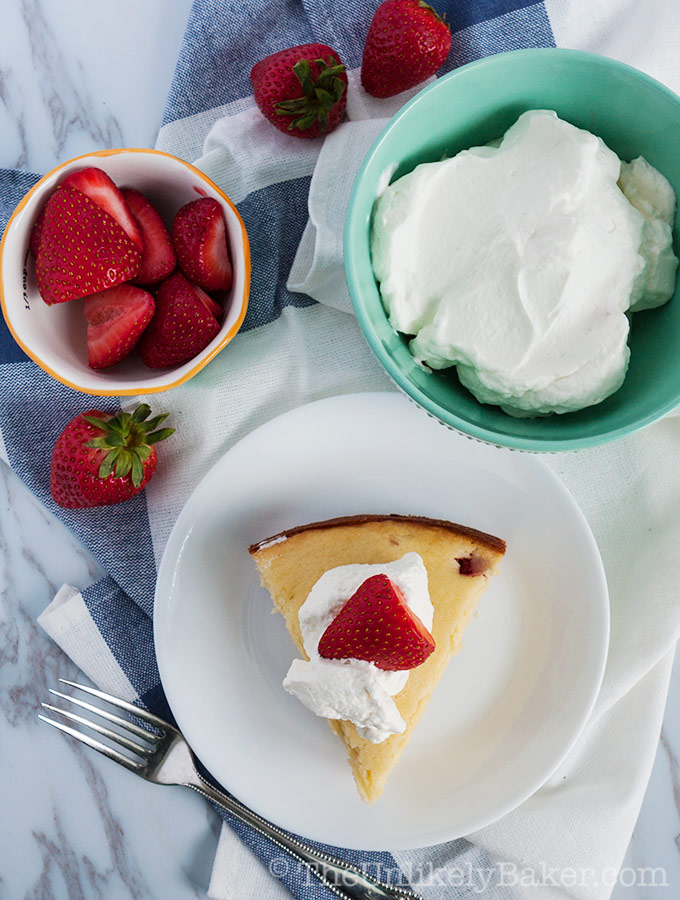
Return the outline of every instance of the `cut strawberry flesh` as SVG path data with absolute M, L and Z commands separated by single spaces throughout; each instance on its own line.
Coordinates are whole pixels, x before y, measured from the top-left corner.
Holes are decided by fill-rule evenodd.
M 206 291 L 227 291 L 232 285 L 232 269 L 227 241 L 226 224 L 223 210 L 219 202 L 212 198 L 202 198 L 187 204 L 177 212 L 173 225 L 173 239 L 180 267 L 186 276 Z
M 143 244 L 142 259 L 139 273 L 134 281 L 140 285 L 154 284 L 169 276 L 175 268 L 177 260 L 171 237 L 160 214 L 148 199 L 138 191 L 125 188 L 121 193 L 141 233 Z
M 223 313 L 223 308 L 215 300 L 196 284 L 192 284 L 192 286 L 201 301 L 205 307 L 216 319 L 219 323 Z
M 69 187 L 84 194 L 102 209 L 114 218 L 135 245 L 142 251 L 144 245 L 142 236 L 133 216 L 129 209 L 121 192 L 107 174 L 99 168 L 91 167 L 71 173 L 62 183 L 61 187 Z
M 477 576 L 482 574 L 488 570 L 489 564 L 485 559 L 474 553 L 467 557 L 457 558 L 459 569 L 459 574 L 465 576 Z
M 39 291 L 44 301 L 49 305 L 87 296 L 135 277 L 139 270 L 141 252 L 114 219 L 80 191 L 67 187 L 59 187 L 46 203 L 36 262 L 36 278 Z
M 96 369 L 108 368 L 123 359 L 131 353 L 153 316 L 155 305 L 153 297 L 146 291 L 128 284 L 122 284 L 113 288 L 96 293 L 84 299 L 84 312 L 88 324 L 87 333 L 88 363 L 91 368 Z
M 398 587 L 385 574 L 377 574 L 364 581 L 328 626 L 319 641 L 318 650 L 321 657 L 332 659 L 354 658 L 369 661 L 384 670 L 405 670 L 421 665 L 435 649 L 434 639 L 422 622 L 410 609 Z

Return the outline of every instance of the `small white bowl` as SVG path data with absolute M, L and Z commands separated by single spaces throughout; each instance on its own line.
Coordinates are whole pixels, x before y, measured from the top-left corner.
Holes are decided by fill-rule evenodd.
M 247 311 L 250 276 L 250 255 L 248 238 L 244 224 L 232 202 L 204 173 L 183 160 L 153 149 L 110 149 L 91 153 L 65 162 L 43 177 L 18 204 L 9 221 L 0 246 L 0 300 L 4 316 L 12 335 L 28 356 L 59 382 L 87 394 L 120 396 L 162 392 L 183 383 L 199 372 L 238 332 Z M 200 197 L 212 197 L 221 203 L 225 214 L 234 278 L 232 287 L 225 303 L 225 315 L 219 333 L 203 351 L 184 364 L 166 369 L 150 369 L 135 354 L 107 370 L 94 371 L 87 364 L 86 328 L 81 299 L 48 306 L 42 299 L 37 288 L 34 262 L 28 249 L 31 230 L 44 204 L 58 184 L 71 172 L 90 166 L 102 168 L 120 188 L 134 188 L 148 196 L 170 227 L 179 207 Z

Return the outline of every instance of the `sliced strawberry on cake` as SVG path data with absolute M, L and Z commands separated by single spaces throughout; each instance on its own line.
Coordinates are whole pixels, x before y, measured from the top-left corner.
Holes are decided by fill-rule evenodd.
M 36 276 L 39 291 L 44 301 L 50 305 L 82 297 L 119 284 L 136 276 L 141 263 L 141 250 L 128 236 L 115 219 L 82 192 L 71 187 L 60 186 L 47 202 L 41 224 L 36 262 Z
M 154 315 L 155 303 L 151 293 L 127 283 L 90 295 L 84 299 L 84 312 L 88 324 L 87 333 L 88 365 L 94 369 L 107 368 L 119 362 L 131 353 Z
M 420 666 L 435 649 L 435 644 L 431 634 L 416 615 L 410 609 L 399 587 L 383 574 L 376 574 L 364 581 L 326 629 L 319 642 L 318 651 L 320 656 L 327 659 L 351 658 L 373 662 L 378 668 L 390 671 L 407 670 Z

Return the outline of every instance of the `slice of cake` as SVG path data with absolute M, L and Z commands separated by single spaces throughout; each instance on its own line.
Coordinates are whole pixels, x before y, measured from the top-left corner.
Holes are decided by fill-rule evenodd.
M 377 573 L 382 573 L 411 610 L 415 634 L 431 632 L 434 644 L 423 662 L 406 671 L 377 671 L 374 662 L 351 660 L 328 660 L 328 665 L 338 667 L 324 680 L 338 676 L 339 693 L 320 714 L 328 716 L 329 726 L 344 742 L 360 796 L 370 804 L 381 794 L 391 770 L 398 760 L 452 654 L 460 648 L 462 636 L 479 599 L 505 552 L 504 540 L 448 521 L 401 515 L 367 515 L 333 519 L 294 528 L 250 546 L 263 586 L 269 591 L 276 609 L 283 615 L 290 635 L 304 660 L 318 659 L 317 648 L 329 622 L 338 618 L 341 609 Z M 375 695 L 379 721 L 371 721 L 363 708 L 351 716 L 359 725 L 332 712 L 353 692 Z M 313 709 L 313 702 L 307 700 L 303 660 L 296 660 L 287 678 L 296 682 L 298 697 Z M 331 604 L 327 619 L 316 614 L 322 603 Z M 366 686 L 365 679 L 377 674 L 378 683 Z M 300 627 L 300 610 L 309 598 L 302 615 L 306 635 Z M 422 581 L 430 600 L 422 599 Z

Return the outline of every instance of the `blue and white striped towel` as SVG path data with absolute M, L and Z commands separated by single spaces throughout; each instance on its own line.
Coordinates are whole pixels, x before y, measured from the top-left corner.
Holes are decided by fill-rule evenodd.
M 189 383 L 150 402 L 171 412 L 178 435 L 163 448 L 164 463 L 144 494 L 122 506 L 71 512 L 56 508 L 49 496 L 49 461 L 53 442 L 66 421 L 94 402 L 51 380 L 21 352 L 0 324 L 0 453 L 38 497 L 74 530 L 109 575 L 81 593 L 65 586 L 39 620 L 50 634 L 94 682 L 119 695 L 134 698 L 165 717 L 169 715 L 155 664 L 151 620 L 156 569 L 172 523 L 193 488 L 213 463 L 241 437 L 276 414 L 325 395 L 390 388 L 344 305 L 336 232 L 320 240 L 308 218 L 308 194 L 321 142 L 295 141 L 275 131 L 254 108 L 247 74 L 255 60 L 285 46 L 316 39 L 336 47 L 350 70 L 349 118 L 369 123 L 363 139 L 371 138 L 371 121 L 391 115 L 410 95 L 378 102 L 361 93 L 357 71 L 368 21 L 379 0 L 334 0 L 195 0 L 156 146 L 201 165 L 235 200 L 251 237 L 253 260 L 251 303 L 243 330 L 230 347 Z M 554 458 L 550 461 L 580 502 L 598 539 L 608 573 L 613 604 L 612 651 L 603 690 L 586 734 L 550 783 L 514 813 L 467 839 L 422 850 L 389 854 L 334 852 L 411 879 L 426 897 L 565 898 L 605 899 L 609 894 L 638 812 L 656 747 L 680 616 L 676 548 L 680 539 L 680 475 L 676 464 L 680 442 L 680 419 L 676 415 L 610 447 Z M 444 71 L 482 56 L 509 49 L 556 45 L 589 50 L 624 59 L 680 91 L 680 17 L 676 5 L 659 0 L 638 4 L 617 0 L 593 4 L 587 0 L 438 0 L 452 25 L 455 44 Z M 326 898 L 332 894 L 295 868 L 277 864 L 277 852 L 251 830 L 227 819 L 219 846 L 209 894 L 217 898 L 232 897 L 228 886 L 246 878 L 248 896 Z M 38 175 L 1 170 L 0 225 Z M 42 430 L 24 433 L 24 412 L 28 401 Z M 344 180 L 350 179 L 357 159 L 345 160 Z M 639 595 L 644 596 L 645 618 L 639 616 Z M 296 269 L 287 281 L 299 245 Z M 266 864 L 254 867 L 252 853 Z

